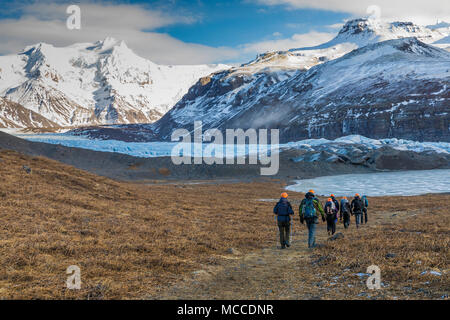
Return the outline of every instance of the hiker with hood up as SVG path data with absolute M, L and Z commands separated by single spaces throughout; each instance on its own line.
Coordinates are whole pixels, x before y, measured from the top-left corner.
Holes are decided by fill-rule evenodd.
M 314 190 L 310 190 L 306 194 L 299 207 L 300 223 L 304 224 L 305 220 L 307 225 L 308 231 L 308 248 L 312 248 L 315 247 L 315 238 L 316 224 L 318 224 L 318 218 L 320 213 L 322 217 L 322 221 L 325 221 L 324 211 L 320 202 L 318 198 L 316 198 L 314 194 Z
M 363 203 L 363 211 L 364 217 L 360 220 L 362 220 L 361 223 L 363 224 L 367 224 L 368 222 L 368 215 L 367 210 L 368 204 L 368 200 L 366 195 L 363 195 L 361 199 Z
M 275 206 L 273 210 L 274 214 L 278 216 L 277 217 L 280 239 L 281 249 L 285 249 L 286 247 L 290 247 L 289 239 L 290 231 L 290 224 L 291 218 L 290 216 L 294 214 L 294 212 L 291 205 L 287 199 L 288 195 L 287 193 L 282 193 L 279 202 Z
M 327 227 L 328 235 L 334 235 L 336 228 L 337 213 L 336 206 L 332 198 L 328 198 L 326 203 L 324 207 L 325 215 L 326 215 Z
M 341 200 L 340 207 L 340 216 L 339 218 L 342 223 L 343 220 L 344 228 L 347 229 L 350 223 L 350 216 L 351 210 L 350 205 L 347 199 L 348 198 L 344 196 Z
M 362 223 L 363 211 L 364 204 L 360 197 L 361 196 L 357 193 L 351 203 L 351 209 L 352 215 L 355 215 L 356 223 L 356 227 L 359 228 L 359 224 Z

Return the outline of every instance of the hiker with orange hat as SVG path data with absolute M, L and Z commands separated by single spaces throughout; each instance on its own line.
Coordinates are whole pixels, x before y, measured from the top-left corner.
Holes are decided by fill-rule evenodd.
M 339 201 L 336 199 L 334 194 L 331 194 L 330 197 L 334 203 L 336 208 L 335 213 L 336 213 L 335 216 L 336 216 L 335 223 L 337 223 L 338 219 L 338 213 L 340 208 Z
M 348 198 L 344 196 L 341 200 L 340 207 L 340 215 L 339 219 L 342 223 L 343 220 L 344 228 L 347 229 L 350 223 L 350 216 L 351 210 L 350 205 L 347 199 Z
M 286 247 L 290 247 L 289 237 L 290 233 L 290 224 L 291 218 L 290 216 L 294 214 L 294 212 L 291 205 L 287 199 L 289 194 L 283 192 L 279 201 L 275 206 L 273 210 L 274 213 L 277 217 L 279 232 L 280 239 L 281 249 L 285 249 Z
M 355 215 L 356 222 L 356 226 L 358 229 L 361 222 L 362 224 L 363 213 L 363 209 L 364 205 L 362 200 L 361 199 L 359 194 L 357 193 L 351 203 L 351 211 L 352 215 Z
M 300 222 L 303 224 L 305 221 L 308 229 L 308 248 L 312 248 L 316 246 L 315 240 L 315 236 L 316 226 L 319 222 L 318 221 L 319 213 L 321 214 L 323 222 L 325 219 L 324 211 L 320 202 L 318 198 L 316 198 L 314 194 L 314 190 L 310 190 L 305 194 L 305 198 L 302 201 L 299 207 Z
M 336 215 L 339 211 L 340 207 L 339 201 L 336 198 L 334 194 L 331 194 L 330 197 L 334 203 L 336 208 Z
M 324 207 L 324 210 L 326 215 L 327 227 L 328 235 L 334 235 L 334 234 L 336 230 L 336 225 L 337 213 L 336 206 L 332 198 L 328 198 L 326 203 Z

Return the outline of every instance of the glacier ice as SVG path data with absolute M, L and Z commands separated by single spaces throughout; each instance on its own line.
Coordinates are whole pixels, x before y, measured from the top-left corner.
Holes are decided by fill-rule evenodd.
M 369 196 L 408 196 L 432 193 L 450 193 L 450 169 L 440 169 L 438 170 L 404 171 L 390 172 L 381 172 L 362 174 L 351 174 L 319 177 L 311 179 L 297 180 L 296 184 L 286 187 L 287 190 L 298 192 L 306 192 L 312 188 L 319 195 L 325 195 L 334 194 L 337 196 L 351 196 L 357 193 Z
M 179 142 L 127 142 L 115 140 L 107 140 L 93 139 L 83 136 L 76 136 L 64 133 L 51 133 L 37 134 L 21 133 L 13 130 L 1 129 L 3 131 L 8 132 L 24 139 L 28 140 L 53 144 L 59 144 L 70 147 L 75 147 L 106 152 L 117 152 L 139 157 L 153 157 L 170 156 L 172 148 Z M 345 148 L 335 148 L 351 144 L 358 145 L 362 145 L 370 149 L 376 149 L 386 145 L 398 150 L 408 150 L 416 152 L 423 152 L 450 153 L 450 143 L 446 142 L 419 142 L 395 138 L 375 140 L 358 135 L 351 135 L 333 140 L 322 139 L 310 139 L 278 145 L 280 150 L 295 149 L 301 149 L 312 151 L 320 147 L 325 147 L 325 150 L 335 151 L 339 154 L 345 154 L 348 150 Z M 245 149 L 246 154 L 251 154 L 256 153 L 258 149 L 258 145 L 247 145 Z M 203 142 L 204 149 L 208 145 Z M 259 144 L 260 149 L 266 147 Z

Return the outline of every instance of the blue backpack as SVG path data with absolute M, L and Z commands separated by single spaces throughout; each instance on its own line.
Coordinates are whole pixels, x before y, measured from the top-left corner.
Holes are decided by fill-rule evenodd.
M 366 196 L 364 195 L 361 200 L 363 201 L 365 207 L 368 207 L 368 200 Z
M 305 219 L 314 218 L 316 215 L 316 210 L 313 202 L 313 198 L 307 198 L 306 200 L 305 198 L 305 203 L 302 208 L 302 212 L 303 216 Z

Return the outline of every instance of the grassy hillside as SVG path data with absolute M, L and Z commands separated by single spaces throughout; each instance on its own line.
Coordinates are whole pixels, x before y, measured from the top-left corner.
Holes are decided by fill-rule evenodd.
M 247 250 L 263 246 L 268 237 L 269 226 L 264 223 L 265 203 L 255 203 L 247 207 L 242 201 L 253 192 L 245 186 L 236 186 L 223 189 L 219 186 L 184 187 L 175 185 L 150 187 L 117 182 L 39 157 L 32 158 L 10 151 L 1 150 L 0 155 L 0 227 L 0 298 L 140 298 L 175 279 L 184 272 L 197 268 L 202 264 L 214 262 L 214 254 L 224 254 L 229 247 L 238 247 Z M 70 265 L 78 265 L 82 272 L 83 290 L 77 292 L 65 290 L 66 268 Z M 22 168 L 23 164 L 32 167 L 32 174 L 27 174 Z M 244 217 L 238 218 L 244 212 Z
M 194 289 L 179 287 L 200 271 L 212 270 L 208 298 L 220 297 L 227 285 L 236 285 L 246 277 L 235 277 L 223 284 L 219 272 L 232 263 L 237 263 L 250 255 L 264 255 L 266 248 L 275 248 L 276 229 L 272 214 L 273 202 L 262 202 L 257 199 L 277 198 L 286 184 L 282 182 L 223 184 L 166 184 L 142 185 L 113 181 L 45 158 L 25 156 L 15 152 L 2 149 L 0 155 L 0 298 L 27 299 L 35 298 L 44 299 L 64 298 L 77 299 L 133 299 L 166 297 L 167 290 L 174 292 L 171 297 L 181 296 L 186 289 L 188 297 L 194 297 Z M 389 272 L 385 279 L 392 284 L 384 292 L 398 288 L 410 280 L 418 286 L 423 286 L 418 279 L 430 282 L 431 295 L 410 295 L 395 293 L 399 298 L 424 296 L 435 298 L 448 291 L 450 284 L 448 277 L 449 245 L 450 235 L 448 206 L 450 195 L 432 195 L 424 197 L 371 198 L 371 212 L 377 223 L 364 231 L 348 230 L 344 239 L 333 242 L 311 252 L 305 250 L 298 262 L 304 269 L 313 268 L 312 262 L 320 260 L 321 278 L 328 279 L 345 268 L 355 272 L 365 272 L 365 264 L 373 262 Z M 82 289 L 78 291 L 65 289 L 66 269 L 70 264 L 81 267 Z M 247 292 L 258 293 L 257 286 L 246 282 L 235 289 L 231 298 L 252 298 Z M 341 283 L 335 297 L 343 299 L 345 294 L 357 295 L 356 287 L 349 291 Z M 419 277 L 420 272 L 433 269 L 442 271 L 442 277 Z M 305 242 L 300 240 L 289 252 L 304 250 Z M 296 266 L 294 262 L 286 260 L 286 266 L 261 266 L 268 272 L 274 267 Z M 283 286 L 281 276 L 271 281 L 270 286 Z M 300 298 L 309 298 L 304 288 L 297 292 Z M 290 199 L 301 199 L 302 195 L 290 192 Z M 389 252 L 397 254 L 393 259 L 383 258 Z M 294 296 L 275 295 L 268 298 L 289 298 Z M 265 280 L 261 278 L 255 282 L 263 287 Z M 304 279 L 293 271 L 291 278 Z M 23 168 L 25 164 L 33 171 L 28 174 Z M 395 214 L 409 218 L 390 219 Z M 319 232 L 323 238 L 324 230 L 322 224 Z M 305 286 L 315 287 L 306 280 Z M 199 287 L 209 282 L 198 282 Z M 321 298 L 330 297 L 322 293 Z M 278 256 L 280 263 L 285 260 Z

